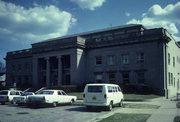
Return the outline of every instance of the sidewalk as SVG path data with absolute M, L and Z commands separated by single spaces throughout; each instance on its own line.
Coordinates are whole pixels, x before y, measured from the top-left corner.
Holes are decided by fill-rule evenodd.
M 177 101 L 172 101 L 168 99 L 166 99 L 163 97 L 159 98 L 158 98 L 143 102 L 131 102 L 134 103 L 144 103 L 149 104 L 158 105 L 161 107 L 158 109 L 139 109 L 125 108 L 121 108 L 114 110 L 113 110 L 110 112 L 104 115 L 94 119 L 93 119 L 88 122 L 96 122 L 104 118 L 106 118 L 116 113 L 136 113 L 147 114 L 151 114 L 150 118 L 146 121 L 149 122 L 173 122 L 175 116 L 180 115 L 180 109 L 177 109 L 176 106 Z
M 147 122 L 156 122 L 154 121 L 163 122 L 173 122 L 175 116 L 176 116 L 180 115 L 180 109 L 177 109 L 176 106 L 177 101 L 172 101 L 168 99 L 162 98 L 163 99 L 159 99 L 158 102 L 162 104 L 161 105 L 160 108 L 155 111 L 148 120 Z

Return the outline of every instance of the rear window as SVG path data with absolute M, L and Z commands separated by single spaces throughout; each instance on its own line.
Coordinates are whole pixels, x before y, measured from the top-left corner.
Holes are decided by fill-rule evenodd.
M 102 86 L 88 86 L 88 92 L 99 93 L 101 93 L 103 88 Z
M 0 95 L 8 95 L 8 91 L 2 91 L 1 90 Z
M 47 94 L 51 95 L 55 92 L 53 91 L 41 91 L 36 94 L 42 94 L 49 95 Z

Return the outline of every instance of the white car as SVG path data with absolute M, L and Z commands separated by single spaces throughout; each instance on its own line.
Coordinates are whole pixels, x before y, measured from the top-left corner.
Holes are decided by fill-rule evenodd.
M 3 90 L 1 91 L 0 92 L 0 102 L 3 106 L 6 102 L 11 102 L 12 103 L 13 98 L 21 95 L 23 92 L 18 90 Z
M 117 105 L 121 106 L 123 105 L 123 101 L 124 99 L 123 94 L 119 86 L 115 84 L 87 84 L 85 87 L 83 97 L 83 101 L 84 105 L 88 108 L 87 109 L 91 107 L 92 106 L 102 106 L 107 107 L 108 110 L 111 111 L 113 107 L 114 104 L 119 104 Z
M 77 99 L 77 97 L 75 96 L 71 96 L 67 95 L 64 91 L 60 90 L 43 90 L 39 92 L 35 95 L 30 95 L 27 100 L 27 103 L 30 105 L 35 105 L 48 104 L 52 104 L 55 108 L 58 104 L 65 103 L 70 103 L 70 104 L 74 103 Z
M 21 96 L 14 97 L 12 101 L 14 104 L 21 105 L 26 104 L 27 99 L 29 95 L 36 95 L 32 92 L 23 92 L 25 93 L 21 94 Z

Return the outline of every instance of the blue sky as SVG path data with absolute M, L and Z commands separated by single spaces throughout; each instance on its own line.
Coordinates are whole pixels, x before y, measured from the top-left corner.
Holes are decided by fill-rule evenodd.
M 4 62 L 3 59 L 6 55 L 7 52 L 11 51 L 24 49 L 31 48 L 31 44 L 41 41 L 62 36 L 67 35 L 84 32 L 100 29 L 106 28 L 112 26 L 116 26 L 128 24 L 143 24 L 147 28 L 161 27 L 165 28 L 173 35 L 175 39 L 180 41 L 180 0 L 115 0 L 0 0 L 0 61 Z

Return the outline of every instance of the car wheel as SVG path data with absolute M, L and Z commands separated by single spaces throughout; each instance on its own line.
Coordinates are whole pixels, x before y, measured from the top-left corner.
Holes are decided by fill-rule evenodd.
M 56 107 L 58 105 L 56 104 L 58 103 L 54 102 L 52 103 L 53 107 Z
M 121 100 L 119 104 L 119 107 L 123 107 L 123 100 Z
M 70 102 L 71 105 L 75 102 L 73 98 Z
M 108 111 L 111 111 L 113 107 L 113 102 L 110 102 L 109 106 L 107 108 Z
M 1 105 L 5 105 L 5 102 L 1 102 Z

